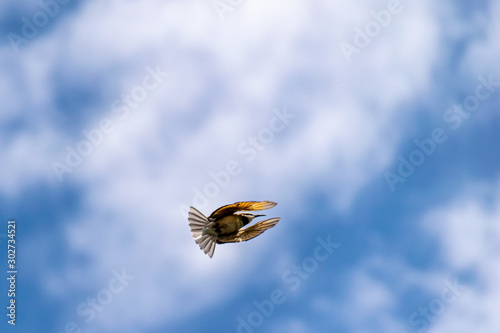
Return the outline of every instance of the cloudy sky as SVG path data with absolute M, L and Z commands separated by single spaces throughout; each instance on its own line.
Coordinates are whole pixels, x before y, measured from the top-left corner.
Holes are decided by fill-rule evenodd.
M 500 1 L 468 1 L 265 1 L 225 0 L 191 1 L 42 0 L 38 2 L 6 0 L 0 6 L 0 100 L 0 161 L 1 332 L 240 332 L 399 332 L 495 332 L 498 328 L 500 256 L 500 38 Z M 192 204 L 207 215 L 224 204 L 247 200 L 273 200 L 279 204 L 265 214 L 282 218 L 278 225 L 249 243 L 218 245 L 212 260 L 200 250 L 190 235 L 186 211 Z M 7 223 L 16 220 L 16 298 L 8 297 Z M 16 299 L 15 327 L 8 323 L 9 300 Z

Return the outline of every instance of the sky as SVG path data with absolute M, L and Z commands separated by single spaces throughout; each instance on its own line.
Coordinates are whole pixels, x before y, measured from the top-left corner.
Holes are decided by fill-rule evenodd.
M 173 332 L 339 332 L 420 332 L 498 332 L 498 307 L 500 303 L 500 96 L 500 1 L 283 1 L 239 0 L 179 1 L 54 0 L 28 1 L 4 0 L 0 6 L 0 152 L 0 271 L 1 332 L 142 332 L 146 333 Z M 211 260 L 191 238 L 186 216 L 190 205 L 207 215 L 224 204 L 252 200 L 271 200 L 279 204 L 263 214 L 282 219 L 275 227 L 249 242 L 218 245 Z M 15 274 L 8 273 L 8 244 L 15 239 Z

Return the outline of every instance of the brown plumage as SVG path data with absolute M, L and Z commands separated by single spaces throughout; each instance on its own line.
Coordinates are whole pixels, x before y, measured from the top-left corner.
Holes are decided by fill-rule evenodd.
M 258 236 L 266 230 L 275 226 L 280 220 L 280 218 L 272 218 L 257 223 L 249 227 L 242 228 L 248 224 L 256 217 L 265 215 L 256 215 L 243 211 L 255 211 L 269 209 L 277 205 L 271 201 L 246 201 L 244 202 L 239 202 L 221 207 L 214 211 L 208 218 L 195 208 L 191 206 L 189 212 L 188 219 L 192 235 L 196 242 L 204 252 L 212 258 L 216 244 L 231 243 L 247 241 Z

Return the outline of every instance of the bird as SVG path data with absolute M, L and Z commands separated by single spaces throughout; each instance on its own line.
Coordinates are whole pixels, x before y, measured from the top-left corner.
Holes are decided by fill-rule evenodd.
M 216 244 L 233 243 L 247 241 L 256 237 L 264 232 L 264 231 L 273 227 L 280 221 L 281 217 L 276 217 L 255 223 L 254 225 L 244 228 L 243 227 L 249 224 L 255 217 L 266 216 L 261 214 L 255 215 L 247 211 L 256 211 L 270 209 L 278 204 L 271 201 L 243 201 L 223 206 L 215 210 L 208 218 L 196 208 L 191 206 L 188 215 L 189 226 L 193 237 L 202 251 L 212 259 L 214 253 Z

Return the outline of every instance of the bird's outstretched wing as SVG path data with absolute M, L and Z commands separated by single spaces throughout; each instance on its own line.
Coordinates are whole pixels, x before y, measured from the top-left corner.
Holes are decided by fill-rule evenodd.
M 217 243 L 229 243 L 247 241 L 256 237 L 262 233 L 266 230 L 272 228 L 280 221 L 280 217 L 272 218 L 257 223 L 249 227 L 241 229 L 236 233 L 232 235 L 223 236 L 219 235 L 217 239 Z
M 270 201 L 245 201 L 243 202 L 238 202 L 228 205 L 223 206 L 214 211 L 209 217 L 209 220 L 216 220 L 233 214 L 239 211 L 252 211 L 269 209 L 277 205 L 277 203 Z

